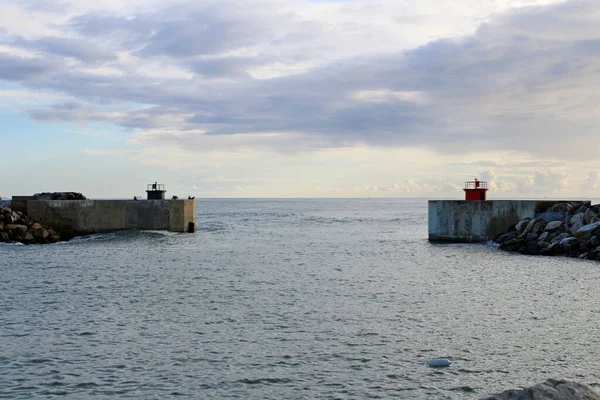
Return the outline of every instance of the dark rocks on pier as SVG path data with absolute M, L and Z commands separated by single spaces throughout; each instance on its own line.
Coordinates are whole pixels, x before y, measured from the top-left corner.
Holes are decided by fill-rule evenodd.
M 28 217 L 21 212 L 15 211 L 8 207 L 4 207 L 0 206 L 0 242 L 17 242 L 25 244 L 41 244 L 54 243 L 61 240 L 60 235 L 50 227 L 44 226 L 35 221 L 31 221 Z
M 40 193 L 33 194 L 35 195 L 33 196 L 39 200 L 87 200 L 86 196 L 81 193 L 77 192 L 44 192 Z
M 600 394 L 590 387 L 580 383 L 564 380 L 548 379 L 547 381 L 524 389 L 511 389 L 498 394 L 483 398 L 482 400 L 600 400 Z
M 566 202 L 554 205 L 538 215 L 534 219 L 526 218 L 515 224 L 514 229 L 497 237 L 495 241 L 500 244 L 500 249 L 523 254 L 550 256 L 560 255 L 600 261 L 600 205 L 591 205 L 591 202 Z

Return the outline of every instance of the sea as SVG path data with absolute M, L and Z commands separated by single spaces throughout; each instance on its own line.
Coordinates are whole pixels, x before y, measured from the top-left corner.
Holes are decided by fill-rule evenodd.
M 65 243 L 38 246 L 0 245 L 0 399 L 476 399 L 511 388 L 527 386 L 552 378 L 565 378 L 598 387 L 600 380 L 600 263 L 592 261 L 526 256 L 503 252 L 489 244 L 434 244 L 427 241 L 427 201 L 423 199 L 214 199 L 197 201 L 197 233 L 190 234 L 149 231 L 128 231 L 77 238 Z M 442 357 L 452 362 L 448 368 L 428 368 L 427 360 Z

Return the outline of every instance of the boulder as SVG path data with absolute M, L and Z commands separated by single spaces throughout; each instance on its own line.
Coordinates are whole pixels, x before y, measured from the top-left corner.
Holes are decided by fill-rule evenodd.
M 13 224 L 19 219 L 14 217 L 12 213 L 7 213 L 3 215 L 4 221 L 4 223 L 7 224 Z
M 26 225 L 12 224 L 8 224 L 6 225 L 5 226 L 5 230 L 13 231 L 16 234 L 20 236 L 24 236 L 27 232 L 27 227 Z
M 545 232 L 540 235 L 538 240 L 541 241 L 550 241 L 550 234 L 549 232 Z
M 530 218 L 526 218 L 522 220 L 521 220 L 517 223 L 515 227 L 517 232 L 522 233 L 528 225 L 531 219 Z
M 589 234 L 592 234 L 596 229 L 600 228 L 600 222 L 596 223 L 594 223 L 585 225 L 579 228 L 574 234 L 574 236 L 578 238 L 583 237 Z
M 525 239 L 525 242 L 530 243 L 528 242 L 536 241 L 536 243 L 539 239 L 539 235 L 537 233 L 529 232 L 531 233 L 527 233 L 524 239 Z
M 538 248 L 541 249 L 545 249 L 549 247 L 550 245 L 550 243 L 546 241 L 542 240 L 539 240 L 537 244 Z
M 563 222 L 561 221 L 552 221 L 548 223 L 545 228 L 545 231 L 549 232 L 553 232 L 558 230 L 563 224 Z
M 560 254 L 564 253 L 564 249 L 562 249 L 558 243 L 553 243 L 548 246 L 540 249 L 538 254 L 545 256 L 551 256 Z
M 548 212 L 555 212 L 570 213 L 572 210 L 572 206 L 568 203 L 564 202 L 566 203 L 558 203 L 554 205 L 548 209 Z
M 561 247 L 566 250 L 570 250 L 574 248 L 578 245 L 577 239 L 574 237 L 568 237 L 564 239 L 559 243 L 560 247 Z
M 574 208 L 573 214 L 584 214 L 587 212 L 589 208 L 584 204 L 583 204 L 578 207 Z
M 591 245 L 589 240 L 578 241 L 578 246 L 577 248 L 580 253 L 586 253 L 594 248 L 595 247 Z
M 531 233 L 535 233 L 540 234 L 544 229 L 546 225 L 546 221 L 537 218 L 533 218 L 535 219 L 530 220 L 525 229 L 523 232 L 525 234 Z
M 500 249 L 508 251 L 517 251 L 522 245 L 522 240 L 520 239 L 514 238 L 516 239 L 512 239 L 505 242 L 500 245 Z
M 495 395 L 483 398 L 480 400 L 600 400 L 600 394 L 590 387 L 580 383 L 564 380 L 548 379 L 547 381 L 524 389 L 511 389 Z
M 516 238 L 517 234 L 517 232 L 516 231 L 513 231 L 506 233 L 496 238 L 495 242 L 499 244 L 501 244 L 509 240 L 514 239 Z
M 580 213 L 573 216 L 570 221 L 569 229 L 571 233 L 571 234 L 575 235 L 575 234 L 581 227 L 585 225 L 584 220 L 584 214 Z
M 559 243 L 564 239 L 570 237 L 569 234 L 565 233 L 561 233 L 552 238 L 551 243 L 551 244 L 555 243 Z
M 41 224 L 37 223 L 33 223 L 30 229 L 33 235 L 34 236 L 39 239 L 45 239 L 50 235 L 48 231 L 44 228 L 43 228 Z
M 529 255 L 536 255 L 539 253 L 539 249 L 536 241 L 527 243 L 519 248 L 519 253 Z
M 584 221 L 586 224 L 590 224 L 594 218 L 597 218 L 597 212 L 596 212 L 591 208 L 590 208 L 586 210 L 584 214 Z
M 552 212 L 548 211 L 539 214 L 535 217 L 541 219 L 547 222 L 558 221 L 563 221 L 565 217 L 565 213 L 563 212 Z

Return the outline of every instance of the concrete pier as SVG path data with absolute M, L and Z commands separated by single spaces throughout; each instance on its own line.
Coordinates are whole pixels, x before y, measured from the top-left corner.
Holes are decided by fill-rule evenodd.
M 479 242 L 493 239 L 498 235 L 508 231 L 510 226 L 525 218 L 535 218 L 537 214 L 541 213 L 550 207 L 558 203 L 571 203 L 571 201 L 505 200 L 473 201 L 441 200 L 430 200 L 428 214 L 428 235 L 430 241 L 449 242 Z
M 196 220 L 196 200 L 36 200 L 29 197 L 13 197 L 11 204 L 12 210 L 23 212 L 31 219 L 52 227 L 62 235 L 71 236 L 109 232 L 127 229 L 162 230 L 177 232 L 189 232 L 195 230 Z

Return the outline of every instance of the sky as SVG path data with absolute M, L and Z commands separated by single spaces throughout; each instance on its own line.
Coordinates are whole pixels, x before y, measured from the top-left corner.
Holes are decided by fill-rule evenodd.
M 419 197 L 461 199 L 463 183 L 476 177 L 489 183 L 489 198 L 600 198 L 600 0 L 127 0 L 0 0 L 0 168 L 0 196 L 27 195 L 43 191 L 79 191 L 92 198 L 127 198 L 144 195 L 147 182 L 165 183 L 168 196 L 207 198 Z

